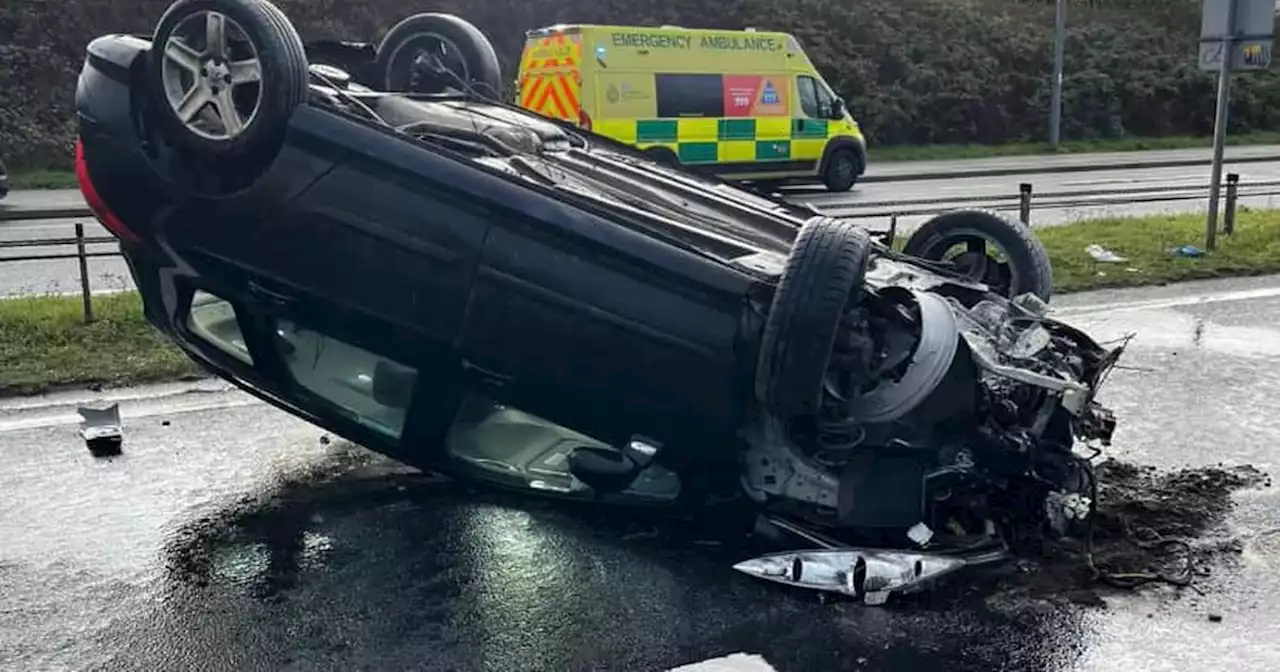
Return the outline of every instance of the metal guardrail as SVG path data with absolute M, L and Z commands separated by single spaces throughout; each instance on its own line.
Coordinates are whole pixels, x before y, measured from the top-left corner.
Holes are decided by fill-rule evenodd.
M 1033 202 L 1033 184 L 1020 182 L 1017 195 L 1007 197 L 991 196 L 968 196 L 840 204 L 825 207 L 820 203 L 811 204 L 826 214 L 851 219 L 890 219 L 890 232 L 896 232 L 898 217 L 929 215 L 955 210 L 957 205 L 1002 211 L 1017 209 L 1021 221 L 1030 226 Z M 1208 185 L 1173 186 L 1118 189 L 1103 191 L 1068 191 L 1043 193 L 1034 197 L 1034 204 L 1040 207 L 1058 209 L 1207 199 Z M 117 239 L 110 236 L 86 237 L 84 223 L 75 222 L 73 237 L 26 240 L 0 240 L 0 250 L 75 246 L 75 253 L 46 253 L 0 256 L 0 263 L 27 261 L 76 259 L 78 263 L 85 323 L 94 321 L 88 270 L 88 258 L 121 256 L 120 250 L 88 252 L 88 245 L 117 244 Z M 1226 175 L 1222 230 L 1228 236 L 1234 232 L 1238 197 L 1280 196 L 1280 180 L 1249 183 L 1247 193 L 1241 194 L 1238 174 L 1233 173 Z M 25 221 L 71 219 L 86 219 L 94 216 L 86 206 L 65 208 L 0 210 L 0 221 Z

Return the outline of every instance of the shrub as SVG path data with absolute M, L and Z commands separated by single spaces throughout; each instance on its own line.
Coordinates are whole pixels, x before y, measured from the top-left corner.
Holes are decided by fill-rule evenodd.
M 411 11 L 451 11 L 475 23 L 493 39 L 506 71 L 513 75 L 526 29 L 564 22 L 740 28 L 750 26 L 794 32 L 835 89 L 845 96 L 874 144 L 994 143 L 1040 139 L 1046 137 L 1052 56 L 1053 0 L 790 0 L 723 0 L 709 13 L 703 0 L 442 0 L 413 4 L 400 0 L 278 0 L 305 39 L 334 38 L 373 40 Z M 1063 134 L 1066 139 L 1209 134 L 1213 128 L 1214 78 L 1196 67 L 1200 4 L 1197 0 L 1071 0 L 1065 63 Z M 5 0 L 0 8 L 0 152 L 16 168 L 66 167 L 70 160 L 74 87 L 87 41 L 104 32 L 148 32 L 168 5 L 167 0 Z M 1233 131 L 1276 129 L 1280 120 L 1280 79 L 1270 71 L 1236 78 L 1232 115 Z

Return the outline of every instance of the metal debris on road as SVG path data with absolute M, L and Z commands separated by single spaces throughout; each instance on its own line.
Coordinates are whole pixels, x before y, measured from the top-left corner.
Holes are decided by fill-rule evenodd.
M 118 404 L 113 404 L 105 408 L 79 407 L 76 412 L 83 418 L 80 430 L 80 434 L 93 457 L 105 457 L 119 455 L 122 451 L 122 425 Z
M 969 565 L 969 561 L 963 557 L 865 548 L 842 548 L 774 553 L 738 563 L 733 568 L 754 577 L 782 584 L 862 598 L 867 605 L 883 605 L 891 593 L 914 593 L 933 581 Z

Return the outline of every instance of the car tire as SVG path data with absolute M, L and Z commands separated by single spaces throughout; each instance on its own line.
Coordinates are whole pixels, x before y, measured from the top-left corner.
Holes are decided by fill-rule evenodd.
M 988 249 L 993 243 L 1007 260 L 1008 269 L 992 271 L 989 263 L 984 264 L 984 271 L 980 273 L 977 266 L 967 265 L 970 270 L 969 279 L 987 283 L 993 291 L 1010 298 L 1029 292 L 1048 302 L 1051 298 L 1053 283 L 1051 262 L 1044 246 L 1029 226 L 993 211 L 973 209 L 964 209 L 935 216 L 925 222 L 909 236 L 903 248 L 904 253 L 931 261 L 942 261 L 949 250 L 958 245 L 976 241 L 983 242 L 983 253 L 989 259 Z
M 805 222 L 796 238 L 773 298 L 763 331 L 755 379 L 756 397 L 768 410 L 785 419 L 816 414 L 821 408 L 822 388 L 836 335 L 847 308 L 861 300 L 863 284 L 871 256 L 871 242 L 867 233 L 850 223 L 826 217 L 815 217 Z
M 392 92 L 441 93 L 450 84 L 446 82 L 431 82 L 423 86 L 413 86 L 413 61 L 419 51 L 412 51 L 413 47 L 441 45 L 450 53 L 449 45 L 455 48 L 465 72 L 457 72 L 457 68 L 449 68 L 478 94 L 489 98 L 500 99 L 502 83 L 500 64 L 495 49 L 482 32 L 470 23 L 454 15 L 439 13 L 423 13 L 408 17 L 396 24 L 384 37 L 377 47 L 376 71 L 380 74 L 380 83 L 383 90 Z
M 856 182 L 861 166 L 861 160 L 859 156 L 854 150 L 847 148 L 840 148 L 831 152 L 824 163 L 821 175 L 822 182 L 830 192 L 842 192 L 850 190 Z
M 155 31 L 147 76 L 148 88 L 153 94 L 161 129 L 173 144 L 206 159 L 232 159 L 279 149 L 291 115 L 308 97 L 308 66 L 302 41 L 284 14 L 268 0 L 178 0 L 163 15 Z M 210 54 L 206 34 L 212 16 L 223 17 L 225 57 Z M 257 59 L 257 80 L 232 84 L 236 63 L 247 63 L 245 56 Z M 207 97 L 228 94 L 198 106 L 188 105 L 195 113 L 186 119 L 179 109 L 199 90 Z M 226 126 L 222 114 L 227 106 L 233 108 L 240 127 Z M 192 39 L 204 46 L 198 55 L 188 41 Z M 170 53 L 186 53 L 182 61 L 165 56 Z M 211 125 L 221 126 L 221 130 L 211 130 Z
M 644 156 L 654 162 L 667 167 L 679 167 L 680 163 L 679 159 L 675 152 L 666 147 L 651 147 L 641 151 Z

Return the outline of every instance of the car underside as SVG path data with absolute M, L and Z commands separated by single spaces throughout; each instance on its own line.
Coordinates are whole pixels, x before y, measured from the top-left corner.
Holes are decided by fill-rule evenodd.
M 77 93 L 77 167 L 86 201 L 121 243 L 152 323 L 207 369 L 286 410 L 396 459 L 468 480 L 544 495 L 600 502 L 693 506 L 734 497 L 835 555 L 783 555 L 739 567 L 759 577 L 864 596 L 905 589 L 979 555 L 1040 539 L 1085 534 L 1096 495 L 1091 465 L 1076 447 L 1110 442 L 1116 420 L 1095 396 L 1124 347 L 1107 348 L 1050 315 L 1051 276 L 1045 250 L 1024 224 L 984 210 L 944 213 L 914 231 L 900 250 L 854 223 L 651 161 L 623 144 L 501 102 L 493 47 L 469 24 L 448 15 L 414 15 L 380 43 L 302 43 L 281 11 L 264 0 L 179 0 L 149 36 L 106 35 L 91 43 Z

